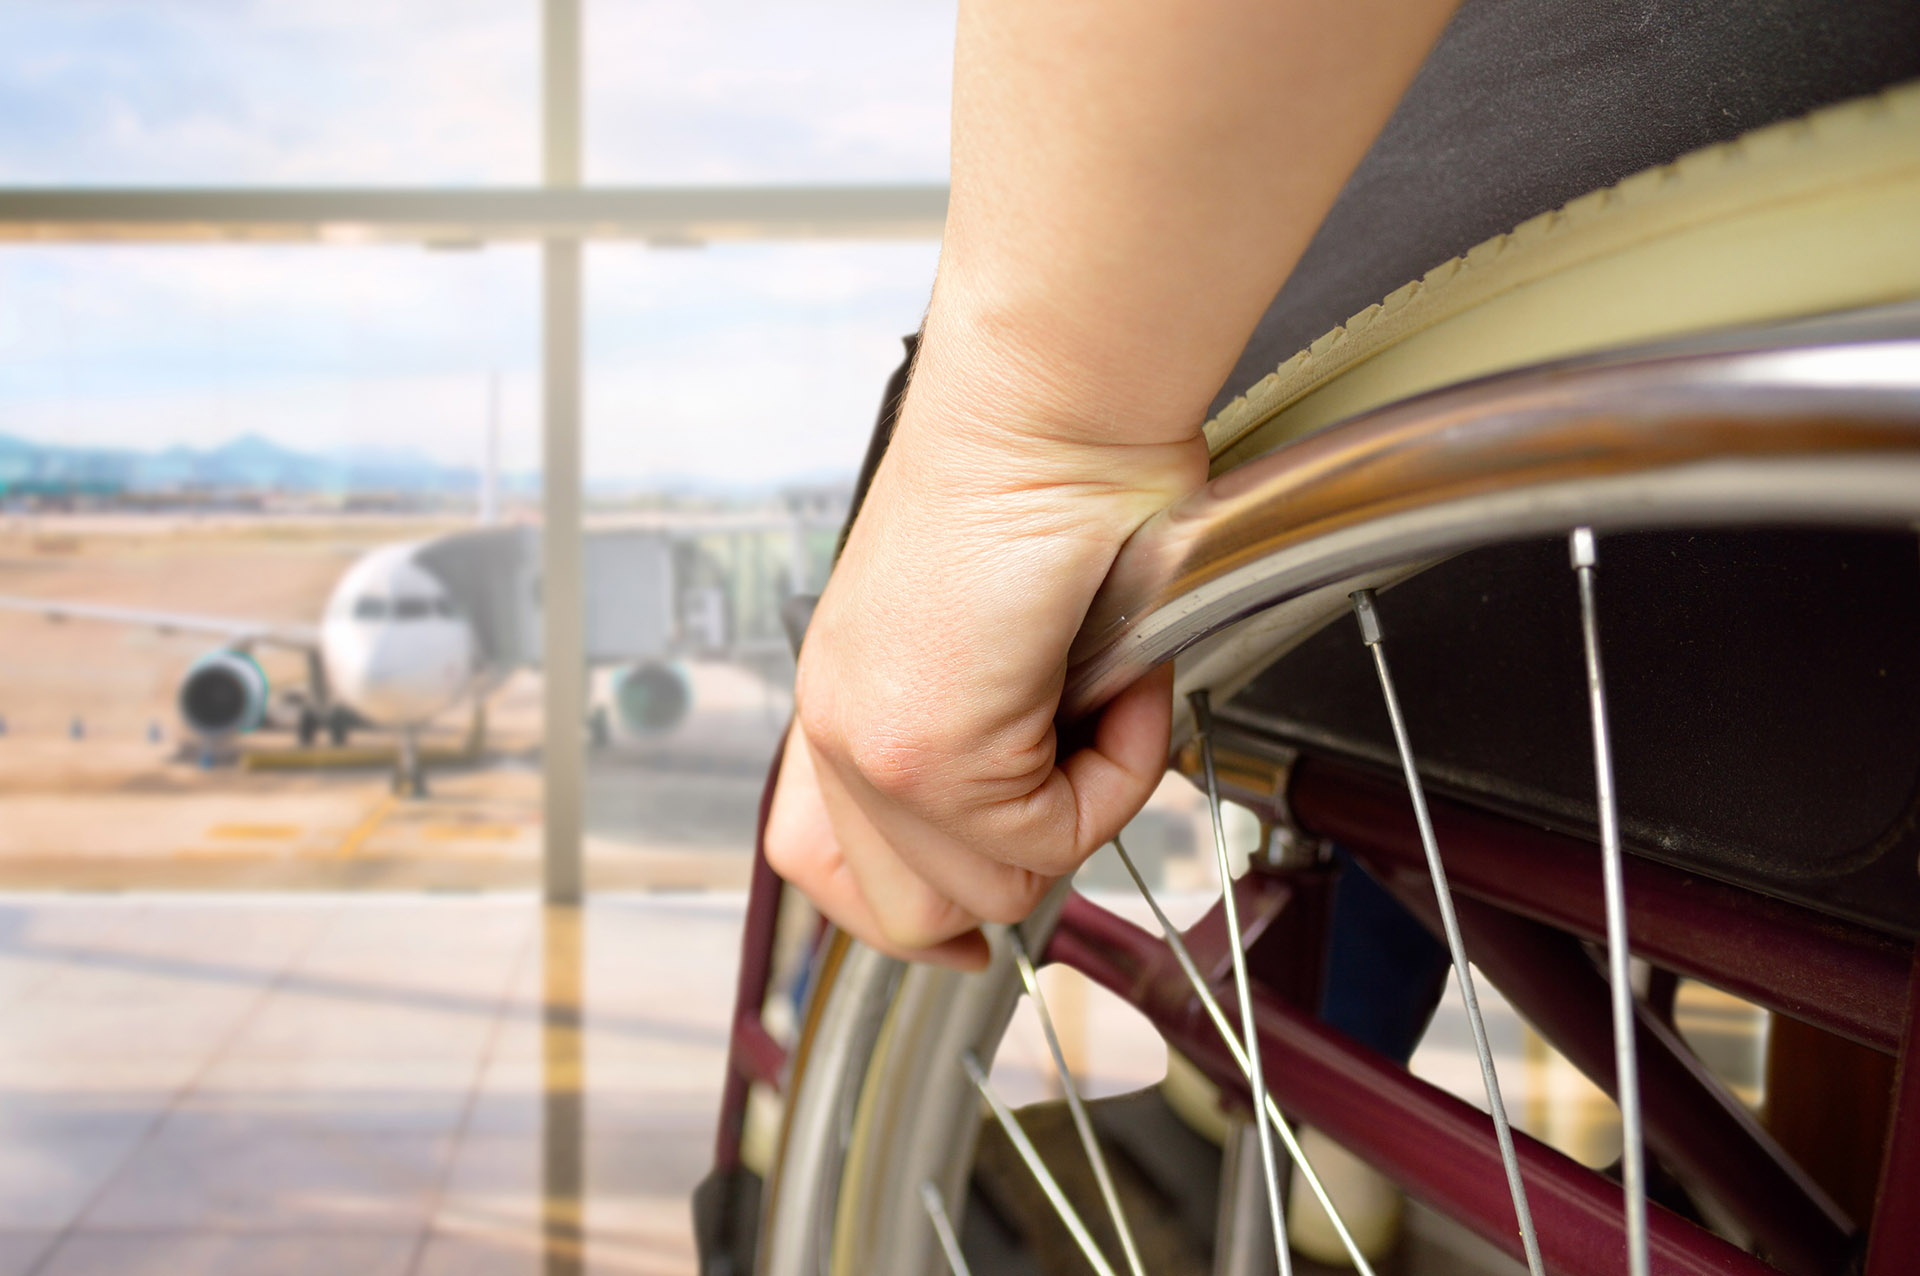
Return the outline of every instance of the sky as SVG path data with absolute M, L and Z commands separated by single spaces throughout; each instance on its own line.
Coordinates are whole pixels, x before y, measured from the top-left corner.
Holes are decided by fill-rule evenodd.
M 403 246 L 0 246 L 0 434 L 117 446 L 209 445 L 252 432 L 307 450 L 412 448 L 445 463 L 474 464 L 483 446 L 490 382 L 498 379 L 507 465 L 528 468 L 538 459 L 538 269 L 530 246 L 451 252 Z M 306 0 L 0 0 L 0 185 L 521 184 L 537 176 L 538 0 L 408 0 L 403 5 Z M 590 479 L 766 483 L 816 479 L 857 465 L 883 382 L 926 303 L 938 246 L 932 242 L 717 245 L 694 250 L 594 244 L 587 254 L 587 461 Z M 945 180 L 952 1 L 585 0 L 587 180 L 611 184 Z

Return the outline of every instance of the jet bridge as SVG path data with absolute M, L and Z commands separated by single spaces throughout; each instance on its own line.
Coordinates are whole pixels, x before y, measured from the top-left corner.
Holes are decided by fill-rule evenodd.
M 689 565 L 698 560 L 698 547 L 662 528 L 589 531 L 584 544 L 586 662 L 591 666 L 627 664 L 727 650 L 731 636 L 723 595 Z M 484 527 L 457 532 L 421 544 L 415 558 L 442 581 L 471 625 L 489 668 L 500 678 L 513 669 L 542 663 L 540 531 L 532 527 Z

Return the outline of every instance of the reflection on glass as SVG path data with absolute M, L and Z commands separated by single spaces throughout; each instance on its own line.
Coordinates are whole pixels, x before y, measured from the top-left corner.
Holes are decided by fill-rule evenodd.
M 583 916 L 579 906 L 548 906 L 543 913 L 543 982 L 542 1017 L 543 1103 L 541 1182 L 545 1276 L 578 1276 L 584 1269 L 585 1140 L 583 1119 L 586 1082 L 582 1029 L 583 965 Z

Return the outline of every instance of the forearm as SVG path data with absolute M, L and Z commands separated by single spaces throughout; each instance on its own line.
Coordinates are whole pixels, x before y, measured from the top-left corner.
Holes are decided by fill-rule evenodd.
M 919 375 L 929 401 L 981 399 L 1012 426 L 1098 442 L 1169 442 L 1192 435 L 1250 332 L 1419 64 L 1453 6 L 1446 0 L 961 0 L 956 51 L 951 207 Z
M 898 426 L 814 617 L 798 663 L 796 731 L 766 835 L 768 859 L 844 927 L 891 950 L 971 964 L 985 959 L 975 922 L 1017 920 L 1141 808 L 1164 769 L 1173 682 L 1163 670 L 1124 692 L 1102 712 L 1089 744 L 1061 756 L 1055 722 L 1069 645 L 1119 545 L 1144 520 L 1206 478 L 1202 415 L 1252 329 L 1444 22 L 1447 0 L 962 0 L 956 66 L 952 200 L 933 303 Z

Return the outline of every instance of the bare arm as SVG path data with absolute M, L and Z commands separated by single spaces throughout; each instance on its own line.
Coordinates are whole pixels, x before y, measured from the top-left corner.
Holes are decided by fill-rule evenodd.
M 841 925 L 887 950 L 971 966 L 984 958 L 976 923 L 1016 920 L 1137 812 L 1159 780 L 1168 740 L 1170 680 L 1151 677 L 1108 706 L 1089 748 L 1058 758 L 1053 724 L 1070 641 L 1119 544 L 1150 514 L 1205 480 L 1202 415 L 1254 326 L 1452 11 L 1450 0 L 962 0 L 956 53 L 952 202 L 921 353 L 893 442 L 816 614 L 800 662 L 797 723 L 768 834 L 771 861 Z

